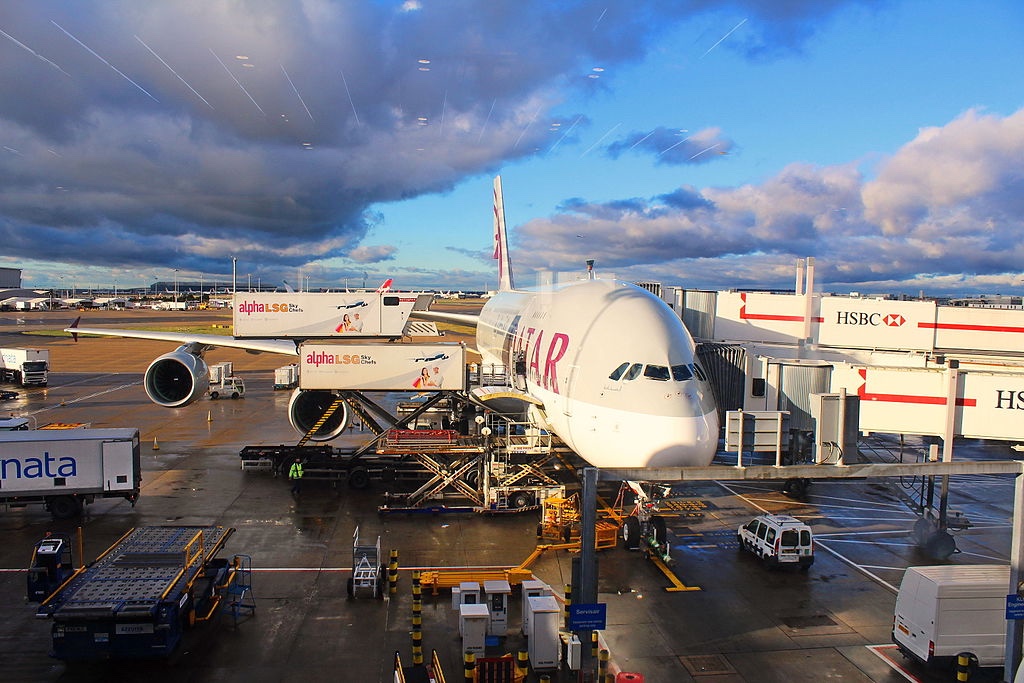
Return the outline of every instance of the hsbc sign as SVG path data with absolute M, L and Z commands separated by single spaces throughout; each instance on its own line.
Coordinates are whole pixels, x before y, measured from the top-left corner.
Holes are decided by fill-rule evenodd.
M 831 346 L 931 351 L 934 347 L 934 328 L 924 323 L 935 321 L 935 302 L 858 299 L 836 296 L 821 297 L 820 312 L 822 321 L 819 328 L 819 343 Z
M 884 314 L 876 312 L 871 313 L 860 311 L 836 311 L 836 324 L 841 325 L 902 327 L 907 321 L 903 315 L 896 313 L 892 313 Z

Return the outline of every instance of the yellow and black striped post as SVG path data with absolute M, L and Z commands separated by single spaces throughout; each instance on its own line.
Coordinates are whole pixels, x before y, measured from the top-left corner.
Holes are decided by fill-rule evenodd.
M 420 666 L 423 664 L 422 641 L 422 632 L 420 624 L 416 623 L 416 619 L 415 617 L 411 634 L 412 636 L 412 661 L 414 666 Z
M 564 627 L 567 631 L 569 628 L 569 611 L 572 601 L 571 595 L 572 593 L 572 588 L 571 584 L 565 584 L 564 601 L 564 609 L 563 613 L 564 621 Z
M 598 657 L 599 641 L 599 635 L 597 631 L 591 631 L 591 657 L 595 659 Z
M 973 655 L 969 653 L 961 653 L 956 656 L 955 679 L 958 682 L 964 682 L 969 681 L 972 670 L 972 663 Z
M 529 666 L 529 657 L 528 650 L 524 649 L 517 650 L 517 656 L 516 671 L 517 675 L 524 677 L 528 674 Z
M 471 651 L 466 651 L 464 655 L 464 679 L 465 683 L 473 683 L 475 679 L 476 664 L 475 663 L 475 653 Z
M 419 570 L 414 570 L 412 574 L 412 594 L 413 604 L 420 603 L 422 599 L 421 586 L 421 578 Z
M 598 656 L 598 683 L 604 683 L 612 681 L 611 675 L 608 671 L 610 655 L 609 651 L 605 649 L 601 649 Z
M 398 569 L 398 550 L 393 548 L 390 552 L 390 556 L 388 570 L 389 594 L 392 595 L 397 595 Z

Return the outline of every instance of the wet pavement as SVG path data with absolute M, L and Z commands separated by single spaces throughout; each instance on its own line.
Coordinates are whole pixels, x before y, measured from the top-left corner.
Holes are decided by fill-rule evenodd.
M 145 400 L 138 360 L 130 360 L 123 372 L 90 368 L 86 361 L 56 364 L 49 388 L 28 390 L 0 410 L 31 415 L 39 422 L 89 422 L 95 427 L 140 427 L 143 441 L 144 479 L 142 497 L 134 508 L 124 501 L 97 501 L 79 523 L 55 522 L 38 506 L 0 512 L 0 667 L 0 681 L 390 681 L 396 652 L 406 665 L 412 663 L 412 569 L 435 567 L 518 566 L 536 547 L 537 512 L 491 517 L 469 514 L 377 514 L 385 489 L 378 483 L 363 492 L 309 481 L 296 501 L 283 479 L 240 469 L 238 451 L 245 445 L 296 442 L 284 413 L 288 393 L 272 391 L 273 369 L 286 359 L 241 356 L 234 367 L 248 382 L 245 400 L 201 401 L 183 409 L 160 409 Z M 598 601 L 607 605 L 607 628 L 602 635 L 611 656 L 611 672 L 637 672 L 647 682 L 903 681 L 908 679 L 886 660 L 895 591 L 905 566 L 930 563 L 908 537 L 916 518 L 892 491 L 897 482 L 824 481 L 813 484 L 805 501 L 787 497 L 776 482 L 692 483 L 677 488 L 668 515 L 676 580 L 701 590 L 669 592 L 669 579 L 641 554 L 617 548 L 599 552 Z M 49 622 L 34 618 L 34 606 L 25 602 L 25 567 L 33 544 L 47 531 L 84 531 L 86 559 L 94 558 L 131 527 L 164 524 L 219 524 L 236 528 L 223 555 L 243 554 L 252 557 L 255 613 L 237 622 L 228 614 L 189 633 L 179 651 L 168 660 L 67 665 L 49 657 Z M 1007 477 L 964 477 L 954 482 L 954 506 L 968 511 L 975 526 L 957 535 L 959 552 L 951 562 L 1006 562 L 1013 480 Z M 809 572 L 769 570 L 736 545 L 735 528 L 762 510 L 795 514 L 812 525 L 819 541 L 816 562 Z M 461 641 L 449 591 L 423 591 L 423 654 L 437 652 L 447 681 L 462 681 Z M 397 593 L 384 599 L 347 596 L 356 526 L 363 542 L 380 538 L 384 556 L 397 549 L 400 567 Z M 571 580 L 572 552 L 546 551 L 531 568 L 560 595 Z M 515 652 L 521 648 L 519 594 L 512 595 L 508 635 L 488 647 L 488 656 Z M 135 342 L 91 340 L 79 359 L 101 352 L 134 359 Z M 896 654 L 895 661 L 923 680 L 948 680 L 948 673 L 929 677 Z M 581 681 L 579 674 L 561 668 L 547 672 L 553 681 Z M 2 344 L 28 346 L 35 343 L 2 335 Z M 148 360 L 171 347 L 147 345 Z

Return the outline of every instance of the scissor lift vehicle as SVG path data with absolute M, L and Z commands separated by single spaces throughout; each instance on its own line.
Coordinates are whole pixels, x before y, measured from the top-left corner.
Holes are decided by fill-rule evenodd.
M 380 538 L 379 534 L 374 545 L 360 544 L 359 527 L 356 526 L 353 536 L 353 572 L 347 583 L 347 591 L 350 598 L 366 595 L 376 598 L 383 598 L 383 582 L 385 575 L 385 568 L 381 562 Z

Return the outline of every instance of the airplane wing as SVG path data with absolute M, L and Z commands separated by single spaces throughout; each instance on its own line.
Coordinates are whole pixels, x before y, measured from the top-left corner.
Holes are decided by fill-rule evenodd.
M 427 310 L 414 310 L 410 313 L 410 317 L 435 322 L 445 322 L 476 327 L 479 321 L 478 315 L 456 313 Z
M 298 353 L 295 341 L 279 339 L 248 339 L 242 340 L 229 336 L 206 334 L 181 333 L 109 328 L 84 328 L 78 326 L 79 318 L 63 331 L 70 333 L 76 341 L 79 335 L 85 334 L 112 337 L 131 338 L 173 342 L 185 345 L 198 345 L 208 347 L 238 348 L 251 353 L 273 353 L 296 356 Z

